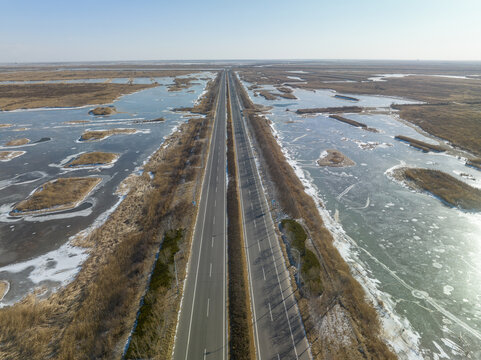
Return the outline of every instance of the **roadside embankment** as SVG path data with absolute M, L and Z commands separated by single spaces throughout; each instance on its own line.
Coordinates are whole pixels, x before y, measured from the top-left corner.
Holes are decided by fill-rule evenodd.
M 276 198 L 285 214 L 303 224 L 315 254 L 321 266 L 320 277 L 323 291 L 321 296 L 299 296 L 298 302 L 308 339 L 311 345 L 312 352 L 316 359 L 334 358 L 339 359 L 395 359 L 395 356 L 380 337 L 381 329 L 378 316 L 372 305 L 367 302 L 365 293 L 361 285 L 354 279 L 347 264 L 343 259 L 334 245 L 332 235 L 325 226 L 313 198 L 306 193 L 303 185 L 286 159 L 271 130 L 269 122 L 261 115 L 256 107 L 251 101 L 239 80 L 235 77 L 237 88 L 242 100 L 256 147 L 260 154 L 261 165 L 268 182 L 272 184 L 272 196 Z
M 234 138 L 234 134 L 231 111 L 230 96 L 228 96 L 227 147 L 228 174 L 229 178 L 227 193 L 228 239 L 228 263 L 229 329 L 229 354 L 232 359 L 247 360 L 251 360 L 255 359 L 254 339 L 253 334 L 252 321 L 247 270 L 247 263 L 245 251 L 245 245 L 242 228 L 242 213 L 240 207 L 240 197 L 238 185 L 238 171 L 236 161 Z
M 176 260 L 179 283 L 183 280 L 190 249 L 189 245 L 197 209 L 191 201 L 199 195 L 203 170 L 200 165 L 205 155 L 211 132 L 212 106 L 206 105 L 206 118 L 193 118 L 179 127 L 179 131 L 168 137 L 158 151 L 153 154 L 146 165 L 142 176 L 132 175 L 126 179 L 120 187 L 124 192 L 125 198 L 104 224 L 86 236 L 74 239 L 72 244 L 89 248 L 90 255 L 73 281 L 45 299 L 38 299 L 33 293 L 13 306 L 0 309 L 0 344 L 0 358 L 57 359 L 119 359 L 136 317 L 141 297 L 145 292 L 147 282 L 155 261 L 155 256 L 168 230 L 181 228 L 185 229 L 185 239 L 180 246 L 181 254 Z M 156 343 L 156 356 L 167 359 L 172 350 L 181 292 L 177 290 L 173 279 L 162 297 L 158 297 L 163 321 L 152 341 Z M 200 103 L 213 104 L 218 90 L 218 80 L 210 83 L 206 94 Z M 149 177 L 149 172 L 157 176 Z

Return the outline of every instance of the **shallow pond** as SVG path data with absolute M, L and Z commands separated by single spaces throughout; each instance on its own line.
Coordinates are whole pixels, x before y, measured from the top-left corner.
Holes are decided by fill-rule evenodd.
M 103 221 L 122 199 L 114 192 L 122 180 L 142 166 L 144 162 L 180 124 L 188 119 L 181 114 L 172 112 L 171 108 L 191 106 L 204 91 L 207 80 L 196 80 L 191 88 L 170 93 L 165 85 L 172 83 L 172 78 L 156 78 L 160 86 L 124 96 L 113 102 L 118 113 L 105 118 L 87 114 L 94 106 L 65 109 L 43 109 L 0 112 L 0 123 L 14 125 L 0 130 L 0 150 L 20 150 L 26 153 L 7 162 L 0 162 L 0 280 L 9 280 L 11 287 L 0 306 L 13 303 L 36 287 L 44 286 L 49 289 L 70 281 L 87 255 L 85 250 L 69 246 L 68 238 Z M 59 213 L 20 217 L 12 217 L 8 215 L 15 203 L 24 199 L 43 183 L 56 178 L 70 176 L 97 176 L 102 178 L 102 183 L 77 208 Z M 101 151 L 119 153 L 120 157 L 112 167 L 99 168 L 66 169 L 61 166 L 69 158 L 81 152 Z M 101 141 L 80 142 L 79 138 L 86 129 L 96 130 L 113 128 L 132 128 L 137 130 L 136 134 L 111 136 Z M 29 138 L 33 143 L 16 147 L 4 147 L 5 142 L 18 138 Z M 166 118 L 164 122 L 142 123 L 143 120 L 152 120 L 160 117 Z M 213 78 L 213 73 L 199 73 L 198 78 Z M 134 81 L 138 83 L 150 83 L 150 78 L 142 78 Z M 65 123 L 73 121 L 89 121 L 77 124 Z M 51 140 L 34 143 L 43 138 Z
M 327 210 L 324 215 L 327 224 L 335 234 L 337 246 L 344 258 L 350 263 L 352 271 L 373 298 L 384 301 L 385 306 L 380 312 L 387 338 L 403 358 L 450 359 L 481 359 L 481 216 L 445 206 L 437 199 L 427 194 L 414 192 L 389 177 L 390 169 L 403 164 L 442 170 L 471 185 L 481 188 L 481 172 L 465 166 L 463 159 L 444 154 L 423 153 L 393 138 L 397 135 L 404 135 L 428 142 L 435 142 L 399 120 L 397 116 L 386 108 L 384 113 L 370 114 L 345 114 L 344 116 L 378 129 L 379 133 L 369 132 L 332 119 L 325 115 L 301 116 L 294 113 L 297 108 L 329 107 L 354 105 L 382 108 L 405 100 L 377 96 L 355 96 L 359 103 L 332 97 L 336 94 L 328 90 L 313 91 L 294 90 L 298 100 L 281 100 L 269 101 L 248 91 L 254 102 L 273 107 L 268 117 L 273 121 L 272 127 L 289 158 L 311 193 L 322 200 Z M 337 149 L 354 161 L 357 165 L 343 168 L 321 167 L 315 163 L 325 149 Z

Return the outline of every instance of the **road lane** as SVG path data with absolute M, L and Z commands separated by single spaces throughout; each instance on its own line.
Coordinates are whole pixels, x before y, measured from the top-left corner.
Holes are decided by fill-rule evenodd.
M 260 180 L 247 131 L 245 120 L 241 112 L 242 107 L 232 78 L 233 74 L 229 70 L 228 77 L 232 111 L 236 152 L 239 171 L 239 180 L 241 196 L 241 208 L 243 216 L 243 224 L 247 258 L 251 298 L 254 321 L 255 341 L 258 359 L 310 359 L 311 355 L 303 326 L 290 282 L 289 276 L 275 231 L 275 226 L 269 213 L 267 202 Z
M 227 341 L 226 256 L 226 99 L 225 73 L 223 71 L 221 80 L 214 119 L 214 128 L 210 147 L 194 233 L 187 277 L 184 286 L 184 293 L 182 301 L 174 348 L 174 360 L 199 359 L 227 359 L 228 346 Z

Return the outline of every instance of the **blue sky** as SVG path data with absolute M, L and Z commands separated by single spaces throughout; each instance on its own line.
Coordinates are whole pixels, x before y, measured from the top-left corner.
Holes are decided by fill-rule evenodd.
M 198 59 L 406 59 L 481 60 L 481 0 L 382 0 L 296 0 L 244 0 L 240 1 L 148 0 L 85 0 L 81 1 L 65 0 L 0 0 L 0 62 L 131 60 Z

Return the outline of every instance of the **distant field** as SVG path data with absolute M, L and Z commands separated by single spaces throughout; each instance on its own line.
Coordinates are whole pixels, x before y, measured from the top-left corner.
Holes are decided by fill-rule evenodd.
M 16 84 L 0 85 L 0 110 L 10 110 L 49 107 L 75 107 L 96 104 L 110 103 L 120 96 L 151 87 L 156 86 L 151 84 L 134 84 L 130 85 L 124 84 L 100 83 L 82 83 L 70 84 L 57 83 L 53 84 Z
M 252 88 L 259 84 L 267 84 L 279 86 L 288 85 L 295 88 L 312 90 L 319 89 L 331 89 L 341 94 L 357 94 L 401 97 L 426 102 L 419 105 L 396 105 L 392 107 L 400 111 L 400 117 L 416 125 L 433 135 L 444 139 L 458 147 L 471 152 L 477 156 L 481 156 L 481 78 L 474 75 L 481 75 L 481 63 L 438 63 L 366 62 L 324 63 L 320 62 L 279 65 L 264 67 L 241 67 L 237 69 L 244 80 L 254 84 Z M 382 81 L 374 81 L 368 80 L 381 74 L 415 74 L 410 76 L 386 78 Z M 434 76 L 432 75 L 453 76 L 466 76 L 466 79 Z M 291 79 L 292 75 L 302 80 Z

